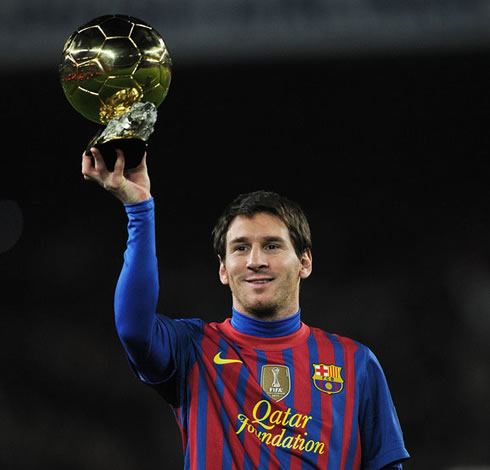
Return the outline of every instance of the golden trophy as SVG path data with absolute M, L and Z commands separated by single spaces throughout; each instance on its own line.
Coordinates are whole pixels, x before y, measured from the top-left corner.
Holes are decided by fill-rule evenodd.
M 115 150 L 120 147 L 125 153 L 126 168 L 133 168 L 139 164 L 147 146 L 148 139 L 153 132 L 157 116 L 157 109 L 167 95 L 171 80 L 171 59 L 162 37 L 153 27 L 135 17 L 114 14 L 99 17 L 78 28 L 68 39 L 64 45 L 59 67 L 60 80 L 65 95 L 71 105 L 86 118 L 100 125 L 99 130 L 88 144 L 87 153 L 91 147 L 99 148 L 109 170 L 113 169 L 116 157 Z

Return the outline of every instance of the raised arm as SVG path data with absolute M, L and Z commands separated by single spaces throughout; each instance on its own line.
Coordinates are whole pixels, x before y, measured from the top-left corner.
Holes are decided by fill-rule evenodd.
M 87 180 L 95 181 L 123 202 L 128 218 L 128 240 L 124 258 L 124 263 L 117 284 L 114 301 L 116 329 L 130 361 L 142 379 L 147 382 L 160 382 L 173 373 L 173 363 L 171 354 L 169 333 L 165 325 L 155 313 L 158 298 L 159 286 L 155 239 L 154 202 L 150 193 L 150 181 L 146 165 L 146 154 L 138 168 L 124 171 L 124 154 L 117 150 L 118 156 L 113 172 L 109 172 L 99 151 L 95 148 L 91 150 L 94 157 L 94 166 L 90 157 L 84 153 L 82 157 L 82 173 Z

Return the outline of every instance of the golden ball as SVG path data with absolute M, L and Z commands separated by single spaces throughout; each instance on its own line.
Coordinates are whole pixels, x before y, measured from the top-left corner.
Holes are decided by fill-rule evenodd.
M 106 15 L 97 18 L 78 28 L 66 41 L 61 57 L 59 68 L 60 80 L 65 95 L 72 106 L 86 118 L 97 123 L 105 125 L 114 117 L 129 110 L 132 104 L 138 101 L 153 103 L 157 107 L 161 104 L 167 95 L 171 80 L 171 59 L 162 37 L 152 26 L 134 17 L 123 15 Z

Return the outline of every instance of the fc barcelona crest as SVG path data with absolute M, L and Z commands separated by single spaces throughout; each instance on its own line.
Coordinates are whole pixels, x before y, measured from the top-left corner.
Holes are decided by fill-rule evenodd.
M 316 364 L 312 364 L 314 370 L 314 374 L 312 377 L 315 387 L 322 392 L 329 394 L 333 394 L 341 392 L 343 390 L 344 382 L 341 375 L 342 367 L 334 365 Z
M 262 367 L 261 378 L 261 384 L 262 388 L 269 397 L 276 401 L 280 401 L 288 395 L 290 391 L 291 385 L 289 367 L 282 365 L 265 365 Z

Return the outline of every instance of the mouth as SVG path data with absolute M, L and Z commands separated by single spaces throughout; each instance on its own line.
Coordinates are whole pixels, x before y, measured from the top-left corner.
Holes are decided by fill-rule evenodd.
M 246 282 L 253 285 L 263 285 L 272 282 L 273 279 L 271 278 L 259 278 L 255 279 L 246 279 Z

